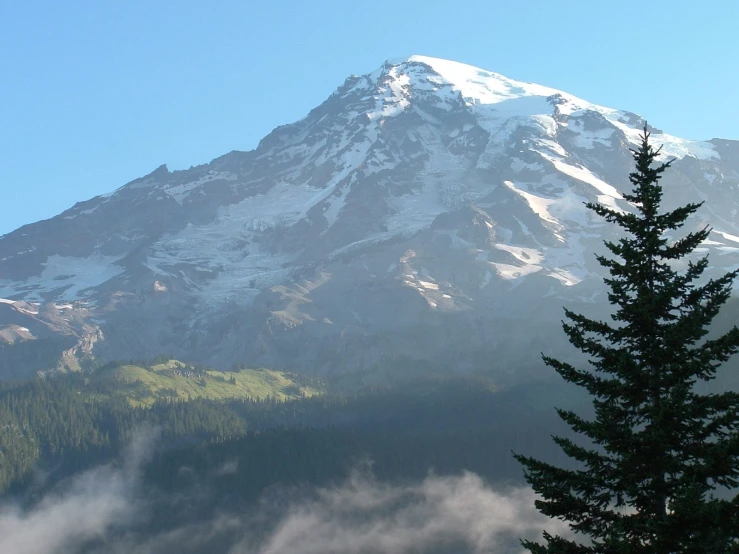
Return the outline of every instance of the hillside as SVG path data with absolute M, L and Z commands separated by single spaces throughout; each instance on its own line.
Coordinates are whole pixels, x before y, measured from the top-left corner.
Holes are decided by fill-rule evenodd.
M 319 381 L 306 379 L 280 371 L 265 369 L 242 369 L 226 372 L 191 366 L 175 360 L 150 365 L 114 364 L 104 367 L 91 374 L 88 380 L 113 394 L 126 397 L 133 406 L 150 406 L 159 399 L 184 400 L 202 399 L 215 400 L 246 399 L 263 400 L 268 398 L 283 401 L 316 395 L 322 393 L 322 386 Z

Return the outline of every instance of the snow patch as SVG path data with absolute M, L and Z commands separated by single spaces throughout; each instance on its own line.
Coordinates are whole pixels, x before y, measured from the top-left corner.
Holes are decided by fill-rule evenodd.
M 657 147 L 662 146 L 661 159 L 678 158 L 683 158 L 687 156 L 691 156 L 701 160 L 720 159 L 719 155 L 712 144 L 708 142 L 686 140 L 664 133 L 651 133 L 650 142 Z M 632 128 L 622 121 L 625 115 L 622 111 L 599 107 L 599 111 L 616 127 L 622 131 L 632 145 L 640 145 L 643 129 Z
M 541 271 L 543 267 L 533 264 L 521 266 L 517 266 L 501 263 L 490 262 L 495 268 L 500 277 L 507 280 L 512 280 Z
M 498 243 L 494 245 L 496 249 L 502 250 L 510 253 L 517 259 L 523 263 L 537 265 L 543 262 L 543 256 L 541 252 L 535 249 Z
M 712 232 L 716 233 L 724 237 L 724 238 L 733 242 L 739 243 L 739 237 L 722 231 L 720 231 L 713 229 Z
M 588 149 L 593 149 L 597 143 L 604 146 L 610 146 L 612 137 L 615 131 L 613 127 L 610 128 L 606 127 L 595 131 L 588 131 L 584 130 L 584 125 L 581 119 L 576 117 L 571 117 L 565 125 L 568 130 L 576 133 L 573 142 L 576 147 Z
M 566 286 L 574 286 L 583 280 L 571 272 L 566 270 L 557 268 L 552 272 L 547 275 L 556 279 Z
M 51 291 L 55 289 L 65 289 L 58 293 L 57 300 L 76 300 L 84 297 L 83 292 L 87 289 L 97 287 L 124 271 L 123 267 L 115 265 L 121 258 L 113 256 L 106 256 L 96 253 L 86 258 L 68 257 L 57 255 L 50 256 L 44 264 L 44 269 L 39 275 L 31 277 L 20 283 L 16 283 L 8 281 L 0 281 L 0 292 L 3 296 L 23 294 L 31 297 L 40 298 L 39 291 Z
M 504 181 L 504 184 L 511 190 L 526 200 L 527 203 L 534 213 L 535 213 L 541 218 L 547 221 L 558 224 L 558 222 L 549 211 L 549 207 L 557 201 L 557 200 L 540 197 L 520 189 L 511 181 Z

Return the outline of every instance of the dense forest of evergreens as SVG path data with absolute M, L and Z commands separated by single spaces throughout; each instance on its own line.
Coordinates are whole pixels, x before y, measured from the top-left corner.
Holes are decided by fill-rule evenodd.
M 40 493 L 66 476 L 120 456 L 136 427 L 153 426 L 162 434 L 154 457 L 144 470 L 149 484 L 171 491 L 181 491 L 213 476 L 224 463 L 238 467 L 238 471 L 224 474 L 210 483 L 230 493 L 216 497 L 254 500 L 264 489 L 274 484 L 321 483 L 347 475 L 355 465 L 371 459 L 375 473 L 382 478 L 422 477 L 431 470 L 442 473 L 469 469 L 494 479 L 520 479 L 520 470 L 509 454 L 513 447 L 541 453 L 543 439 L 556 429 L 542 401 L 546 392 L 532 387 L 496 392 L 487 380 L 469 377 L 431 378 L 400 386 L 368 389 L 348 395 L 328 394 L 286 401 L 274 399 L 188 400 L 159 399 L 150 407 L 135 407 L 108 384 L 96 382 L 83 374 L 66 374 L 13 385 L 5 383 L 0 392 L 0 490 L 13 495 Z M 40 483 L 37 474 L 41 472 L 47 477 Z
M 84 375 L 69 374 L 51 378 L 39 379 L 16 385 L 4 384 L 0 396 L 0 490 L 21 491 L 32 476 L 33 468 L 40 468 L 60 477 L 116 456 L 130 439 L 133 430 L 144 423 L 160 428 L 164 439 L 174 444 L 176 440 L 203 441 L 228 438 L 243 435 L 246 429 L 243 419 L 217 403 L 196 399 L 189 402 L 158 401 L 150 408 L 132 407 L 126 399 L 103 387 L 90 384 Z

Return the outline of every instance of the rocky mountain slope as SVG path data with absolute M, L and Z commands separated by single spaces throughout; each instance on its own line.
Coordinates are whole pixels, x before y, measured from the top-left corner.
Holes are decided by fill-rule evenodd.
M 567 350 L 558 324 L 562 304 L 594 315 L 607 303 L 599 269 L 592 254 L 612 231 L 582 205 L 593 200 L 628 211 L 620 191 L 627 190 L 632 148 L 645 121 L 633 113 L 599 106 L 545 86 L 519 82 L 464 64 L 420 56 L 395 63 L 388 62 L 371 74 L 351 77 L 301 121 L 274 129 L 252 152 L 235 151 L 187 171 L 169 171 L 165 166 L 110 193 L 78 204 L 54 218 L 23 227 L 0 238 L 0 312 L 0 373 L 3 377 L 23 375 L 58 364 L 72 367 L 88 357 L 104 361 L 166 354 L 190 362 L 225 367 L 240 363 L 312 372 L 392 372 L 419 363 L 461 371 L 490 371 L 503 383 L 540 376 L 539 351 Z M 726 140 L 688 141 L 650 128 L 665 157 L 677 159 L 663 181 L 667 207 L 701 199 L 707 202 L 691 225 L 710 224 L 715 229 L 705 247 L 717 272 L 739 265 L 739 142 Z

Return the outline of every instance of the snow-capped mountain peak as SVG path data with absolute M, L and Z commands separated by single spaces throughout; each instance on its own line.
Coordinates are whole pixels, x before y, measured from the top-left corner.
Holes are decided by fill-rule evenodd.
M 576 98 L 561 91 L 540 85 L 512 80 L 502 75 L 473 66 L 448 60 L 419 55 L 409 57 L 408 62 L 424 64 L 432 69 L 444 82 L 449 84 L 473 104 L 496 104 L 503 101 L 528 96 L 539 96 L 548 97 L 554 95 L 561 95 L 569 99 L 576 100 Z M 583 105 L 588 104 L 581 101 Z
M 234 152 L 188 171 L 170 171 L 164 166 L 110 194 L 80 203 L 53 219 L 27 226 L 0 239 L 0 297 L 39 303 L 39 319 L 47 306 L 71 306 L 53 320 L 69 334 L 98 337 L 92 350 L 104 357 L 140 357 L 165 351 L 222 365 L 234 362 L 297 364 L 278 343 L 290 336 L 323 337 L 302 363 L 315 363 L 346 336 L 357 336 L 350 358 L 360 366 L 375 363 L 378 355 L 398 348 L 371 338 L 418 333 L 420 327 L 454 318 L 463 330 L 474 317 L 490 318 L 493 313 L 525 313 L 534 298 L 593 300 L 600 273 L 590 254 L 601 242 L 604 225 L 583 207 L 584 202 L 597 201 L 621 210 L 631 209 L 622 196 L 632 164 L 629 148 L 636 144 L 645 120 L 633 113 L 596 105 L 561 91 L 515 80 L 465 64 L 422 56 L 414 56 L 350 78 L 302 120 L 273 130 L 252 152 Z M 664 145 L 663 155 L 678 158 L 668 179 L 670 203 L 707 199 L 702 215 L 718 230 L 707 247 L 716 252 L 717 268 L 737 264 L 736 188 L 739 184 L 739 149 L 734 141 L 690 142 L 653 129 L 653 142 Z M 418 338 L 418 356 L 450 344 L 429 331 L 433 346 Z M 486 330 L 481 340 L 501 342 Z M 246 346 L 243 336 L 261 337 Z

